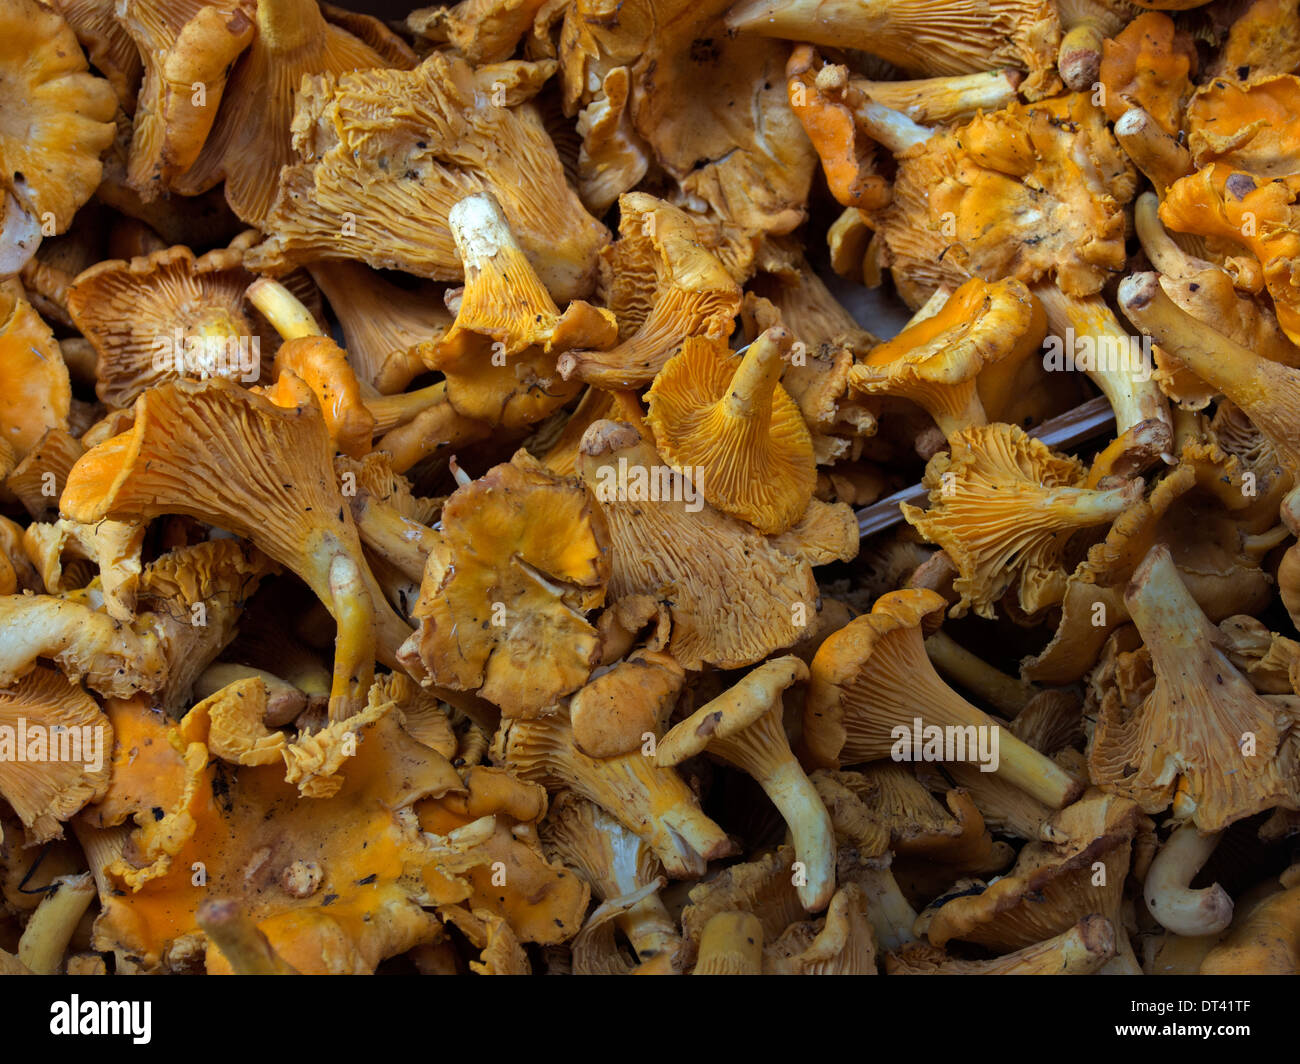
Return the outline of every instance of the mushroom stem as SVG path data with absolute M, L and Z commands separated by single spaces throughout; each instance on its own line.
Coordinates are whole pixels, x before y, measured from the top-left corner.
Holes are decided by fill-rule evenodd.
M 267 700 L 262 721 L 269 727 L 279 727 L 288 724 L 307 706 L 307 694 L 292 684 L 270 672 L 239 664 L 220 662 L 209 666 L 197 677 L 192 690 L 192 699 L 200 701 L 242 679 L 258 678 L 265 684 L 267 691 Z
M 662 956 L 671 957 L 678 949 L 681 943 L 681 934 L 658 893 L 654 892 L 637 902 L 615 919 L 640 961 L 644 963 Z
M 1104 34 L 1095 21 L 1088 19 L 1070 28 L 1063 36 L 1058 52 L 1058 70 L 1065 85 L 1071 91 L 1089 91 L 1099 78 L 1103 48 Z
M 1136 476 L 1149 466 L 1160 456 L 1180 453 L 1180 447 L 1176 447 L 1170 426 L 1159 420 L 1152 419 L 1141 422 L 1118 434 L 1093 460 L 1083 487 L 1092 490 L 1097 490 L 1102 480 L 1115 477 L 1126 479 Z M 1177 408 L 1173 412 L 1176 420 L 1180 412 Z
M 1218 832 L 1202 835 L 1191 822 L 1181 824 L 1167 839 L 1153 860 L 1144 883 L 1144 899 L 1150 912 L 1161 925 L 1178 935 L 1189 936 L 1213 935 L 1227 928 L 1233 917 L 1233 900 L 1218 882 L 1203 889 L 1190 889 L 1189 883 L 1215 850 L 1222 833 Z
M 857 123 L 872 138 L 896 155 L 925 142 L 933 136 L 934 130 L 914 121 L 905 114 L 871 100 L 867 100 L 855 109 L 854 116 Z
M 285 341 L 311 336 L 322 336 L 323 332 L 313 315 L 301 301 L 281 283 L 267 277 L 260 277 L 249 285 L 245 293 L 246 297 L 263 315 Z M 259 17 L 263 5 L 259 4 Z
M 332 687 L 330 695 L 329 716 L 331 722 L 345 719 L 361 711 L 373 680 L 376 645 L 376 620 L 374 603 L 357 564 L 342 545 L 334 544 L 334 549 L 322 559 L 322 568 L 326 578 L 323 587 L 314 588 L 324 602 L 328 602 L 338 626 Z
M 761 975 L 763 937 L 762 926 L 757 917 L 749 912 L 721 912 L 710 918 L 701 935 L 698 960 L 693 971 L 694 975 Z
M 1009 68 L 970 74 L 899 81 L 849 80 L 850 87 L 877 104 L 899 113 L 916 122 L 940 122 L 972 116 L 979 110 L 990 111 L 999 110 L 1013 102 L 1022 76 L 1019 71 Z
M 888 863 L 881 867 L 863 867 L 852 878 L 868 897 L 868 915 L 880 948 L 885 951 L 893 951 L 917 939 L 913 929 L 918 915 L 901 892 Z M 892 860 L 887 853 L 885 861 Z
M 1135 229 L 1143 249 L 1154 268 L 1161 274 L 1178 280 L 1187 279 L 1207 269 L 1214 268 L 1213 264 L 1188 254 L 1171 237 L 1158 216 L 1160 202 L 1155 193 L 1147 191 L 1137 198 L 1134 210 Z
M 931 661 L 944 675 L 978 696 L 1006 715 L 1014 717 L 1039 690 L 1033 685 L 1007 675 L 957 643 L 942 629 L 925 639 L 926 652 Z
M 828 905 L 835 888 L 835 843 L 832 822 L 814 786 L 786 744 L 787 759 L 754 777 L 781 814 L 790 829 L 798 862 L 803 865 L 801 883 L 796 889 L 804 908 L 810 912 L 819 912 Z
M 78 924 L 96 893 L 93 877 L 88 872 L 78 875 L 57 877 L 51 885 L 53 889 L 42 900 L 30 918 L 19 942 L 17 954 L 18 960 L 36 975 L 53 975 L 59 971 L 70 940 Z
M 394 471 L 402 474 L 442 447 L 457 446 L 485 439 L 491 429 L 484 423 L 461 415 L 447 401 L 428 405 L 407 422 L 388 431 L 375 445 L 374 449 L 388 452 L 392 457 L 391 465 Z
M 1143 381 L 1130 366 L 1106 368 L 1098 364 L 1104 361 L 1110 364 L 1113 360 L 1100 355 L 1130 351 L 1132 337 L 1122 328 L 1101 297 L 1078 298 L 1064 295 L 1056 284 L 1037 284 L 1033 289 L 1047 313 L 1050 331 L 1062 340 L 1071 335 L 1077 340 L 1088 338 L 1098 356 L 1093 361 L 1093 368 L 1086 371 L 1106 396 L 1116 416 L 1117 433 L 1122 433 L 1144 421 L 1158 420 L 1171 427 L 1168 402 L 1149 373 Z
M 315 0 L 258 0 L 256 7 L 256 17 L 259 45 L 274 53 L 283 53 L 302 46 L 325 35 L 327 31 L 327 24 Z
M 1152 182 L 1155 187 L 1162 192 L 1180 178 L 1192 173 L 1195 168 L 1189 151 L 1162 129 L 1152 116 L 1140 107 L 1134 107 L 1124 113 L 1113 125 L 1115 136 L 1136 165 Z
M 300 973 L 277 954 L 267 938 L 250 917 L 241 912 L 236 902 L 226 899 L 209 899 L 200 904 L 196 917 L 198 924 L 222 953 L 235 975 L 295 975 Z
M 426 410 L 441 405 L 447 405 L 445 380 L 418 390 L 366 399 L 365 406 L 375 420 L 374 430 L 376 434 L 385 433 L 411 420 Z
M 1294 410 L 1300 403 L 1300 372 L 1265 359 L 1182 310 L 1165 293 L 1155 272 L 1130 275 L 1119 285 L 1118 302 L 1125 314 L 1143 334 L 1150 337 L 1193 373 L 1234 402 L 1274 446 L 1282 463 L 1293 474 L 1300 470 L 1300 447 L 1294 441 Z
M 785 367 L 782 357 L 791 347 L 794 339 L 787 330 L 779 326 L 767 330 L 749 345 L 733 378 L 724 404 L 728 416 L 746 420 L 762 420 L 770 415 L 773 394 Z
M 436 532 L 424 525 L 404 516 L 392 506 L 362 492 L 350 500 L 354 520 L 364 545 L 379 554 L 407 578 L 417 583 L 421 581 L 428 555 L 437 544 Z

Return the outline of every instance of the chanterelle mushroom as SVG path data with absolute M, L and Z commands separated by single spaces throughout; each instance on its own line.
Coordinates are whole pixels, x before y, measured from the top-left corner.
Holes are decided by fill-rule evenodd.
M 502 708 L 505 717 L 537 716 L 584 683 L 599 655 L 599 637 L 585 613 L 603 604 L 610 568 L 608 536 L 603 515 L 582 483 L 552 474 L 522 450 L 510 463 L 499 465 L 478 480 L 462 485 L 444 504 L 437 547 L 430 552 L 418 602 L 411 614 L 420 626 L 398 655 L 408 670 L 430 682 L 458 690 L 473 691 Z
M 117 98 L 108 81 L 90 74 L 84 53 L 61 14 L 33 0 L 6 0 L 0 10 L 0 72 L 6 87 L 6 123 L 0 134 L 0 177 L 4 190 L 3 214 L 0 218 L 0 276 L 15 275 L 34 254 L 42 237 L 67 231 L 75 213 L 90 197 L 101 179 L 100 155 L 114 139 Z
M 355 257 L 377 268 L 395 268 L 439 280 L 459 280 L 462 266 L 447 222 L 452 206 L 474 192 L 489 192 L 498 200 L 509 227 L 554 299 L 585 297 L 595 287 L 597 255 L 609 238 L 606 228 L 587 213 L 567 183 L 556 151 L 530 99 L 554 68 L 550 60 L 537 64 L 510 62 L 472 69 L 463 59 L 436 52 L 413 71 L 383 69 L 313 79 L 300 97 L 294 144 L 301 159 L 285 168 L 264 224 L 272 238 L 258 250 L 265 260 Z M 371 135 L 370 124 L 376 114 L 383 116 L 383 135 Z

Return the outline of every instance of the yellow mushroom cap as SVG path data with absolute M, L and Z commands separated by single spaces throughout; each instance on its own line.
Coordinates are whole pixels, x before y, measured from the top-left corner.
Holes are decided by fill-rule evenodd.
M 661 453 L 674 467 L 697 479 L 706 499 L 722 511 L 747 521 L 766 534 L 781 533 L 797 522 L 808 507 L 817 478 L 811 437 L 798 406 L 778 382 L 784 367 L 782 358 L 793 340 L 784 329 L 773 329 L 759 337 L 740 358 L 731 355 L 724 343 L 687 338 L 680 353 L 668 362 L 650 389 L 647 419 Z

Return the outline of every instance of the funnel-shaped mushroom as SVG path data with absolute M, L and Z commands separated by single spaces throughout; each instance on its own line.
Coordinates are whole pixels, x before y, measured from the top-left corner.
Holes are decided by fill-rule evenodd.
M 701 245 L 699 230 L 685 212 L 647 194 L 634 191 L 619 197 L 621 239 L 602 251 L 602 284 L 607 304 L 619 320 L 620 342 L 606 350 L 574 350 L 562 355 L 558 366 L 565 379 L 575 378 L 606 388 L 630 388 L 650 383 L 689 336 L 720 341 L 730 336 L 741 302 L 740 289 L 717 257 Z
M 561 352 L 576 346 L 607 346 L 615 341 L 618 327 L 612 313 L 575 300 L 562 315 L 508 226 L 498 202 L 488 193 L 478 193 L 457 202 L 449 211 L 448 222 L 463 264 L 466 285 L 455 322 L 426 357 L 430 365 L 446 374 L 448 400 L 461 415 L 508 428 L 519 428 L 539 421 L 574 398 L 581 389 L 581 383 L 560 381 L 555 360 Z
M 349 510 L 335 480 L 326 428 L 314 398 L 307 392 L 293 410 L 281 408 L 224 380 L 201 384 L 180 380 L 149 390 L 137 400 L 132 429 L 90 450 L 75 466 L 61 500 L 63 510 L 75 519 L 91 522 L 115 515 L 152 518 L 165 513 L 185 514 L 247 536 L 267 554 L 299 575 L 329 608 L 339 624 L 330 712 L 334 719 L 346 718 L 363 704 L 373 676 L 377 629 L 405 628 L 383 600 L 367 567 Z
M 783 725 L 782 691 L 809 676 L 806 665 L 794 656 L 775 658 L 747 674 L 741 681 L 679 723 L 659 742 L 656 757 L 659 766 L 674 765 L 706 751 L 749 774 L 763 789 L 782 814 L 791 831 L 797 859 L 803 866 L 798 895 L 807 911 L 820 911 L 828 904 L 834 889 L 835 854 L 832 822 L 816 790 L 793 755 Z
M 577 749 L 568 720 L 562 713 L 538 719 L 505 719 L 494 738 L 491 753 L 493 760 L 509 767 L 521 777 L 551 787 L 567 787 L 599 805 L 649 845 L 659 857 L 670 877 L 685 878 L 702 875 L 708 861 L 729 855 L 735 849 L 723 830 L 701 811 L 697 797 L 673 769 L 658 767 L 638 751 L 606 759 L 590 758 Z
M 751 344 L 741 358 L 731 354 L 724 343 L 689 338 L 656 378 L 649 392 L 647 420 L 660 453 L 674 468 L 695 480 L 697 488 L 715 508 L 746 521 L 768 535 L 786 531 L 806 512 L 817 480 L 812 440 L 798 406 L 778 382 L 793 338 L 786 329 L 770 329 Z
M 726 20 L 730 29 L 835 47 L 860 49 L 879 56 L 905 71 L 930 75 L 969 74 L 1011 65 L 1030 71 L 1022 90 L 1032 99 L 1051 94 L 1059 88 L 1055 67 L 1061 31 L 1054 5 L 1037 0 L 1004 0 L 975 6 L 963 0 L 889 2 L 878 0 L 745 0 L 730 9 Z
M 697 486 L 670 468 L 630 424 L 598 420 L 585 433 L 578 462 L 580 473 L 604 509 L 613 550 L 609 591 L 612 600 L 645 594 L 665 603 L 673 622 L 668 651 L 683 668 L 694 670 L 707 663 L 726 669 L 755 665 L 776 650 L 790 646 L 807 633 L 796 617 L 814 618 L 818 596 L 810 565 L 783 552 L 749 525 L 716 511 L 699 496 Z
M 228 77 L 236 59 L 252 41 L 256 32 L 251 5 L 244 0 L 224 0 L 209 4 L 201 0 L 121 0 L 116 17 L 135 43 L 145 70 L 133 123 L 133 136 L 126 181 L 146 202 L 168 191 L 172 179 L 194 164 L 216 120 Z
M 1224 640 L 1185 588 L 1166 546 L 1153 547 L 1135 573 L 1124 598 L 1150 657 L 1155 683 L 1136 706 L 1126 706 L 1113 688 L 1102 701 L 1089 753 L 1092 780 L 1105 790 L 1130 797 L 1152 814 L 1166 809 L 1180 786 L 1185 790 L 1194 823 L 1204 832 L 1215 832 L 1235 821 L 1278 804 L 1294 807 L 1300 799 L 1300 774 L 1288 749 L 1286 716 L 1252 688 L 1219 647 Z
M 233 211 L 247 224 L 263 227 L 272 204 L 281 167 L 292 163 L 291 126 L 294 115 L 294 97 L 305 75 L 337 75 L 354 70 L 386 66 L 384 57 L 346 31 L 327 22 L 315 0 L 259 0 L 253 17 L 257 28 L 251 44 L 229 75 L 219 111 L 207 113 L 210 132 L 200 150 L 187 152 L 193 163 L 172 179 L 172 189 L 186 196 L 200 194 L 225 179 L 225 196 Z M 204 20 L 216 21 L 211 14 L 190 24 L 205 29 Z M 237 9 L 230 22 L 249 17 Z M 209 60 L 210 53 L 198 52 L 199 60 Z M 228 53 L 227 62 L 238 53 L 238 49 Z
M 97 351 L 96 395 L 111 408 L 126 408 L 146 389 L 179 377 L 219 377 L 248 384 L 261 380 L 270 363 L 262 361 L 262 342 L 273 343 L 273 338 L 255 327 L 243 294 L 253 276 L 241 267 L 241 252 L 235 248 L 214 251 L 198 257 L 188 247 L 176 246 L 128 261 L 102 261 L 80 274 L 68 292 L 68 309 L 74 323 Z
M 83 806 L 104 796 L 108 787 L 113 729 L 94 699 L 56 670 L 39 666 L 16 683 L 0 690 L 0 793 L 23 822 L 29 846 L 62 836 L 61 822 L 67 820 Z
M 1038 350 L 1048 326 L 1040 304 L 1021 281 L 1005 280 L 990 284 L 974 277 L 955 291 L 939 312 L 904 330 L 891 340 L 875 347 L 849 371 L 850 386 L 869 395 L 896 395 L 917 403 L 929 413 L 947 438 L 964 428 L 986 424 L 985 397 L 996 412 L 1007 402 L 1016 369 L 1025 358 Z
M 954 760 L 979 760 L 977 738 L 983 730 L 987 753 L 996 733 L 999 757 L 991 770 L 1052 807 L 1060 808 L 1081 791 L 1081 785 L 1044 756 L 1017 739 L 994 720 L 965 701 L 939 678 L 926 656 L 921 627 L 923 619 L 944 607 L 944 599 L 933 591 L 912 590 L 887 593 L 878 600 L 871 613 L 858 618 L 823 642 L 812 662 L 810 684 L 804 708 L 803 741 L 814 764 L 831 767 L 894 756 L 902 749 L 908 760 L 922 760 L 926 748 L 914 750 L 913 734 L 918 724 L 922 734 L 937 727 Z M 940 761 L 948 753 L 940 748 Z
M 259 250 L 269 262 L 285 256 L 305 262 L 319 258 L 357 258 L 376 268 L 394 268 L 437 280 L 458 280 L 462 264 L 447 221 L 452 207 L 470 194 L 489 191 L 500 204 L 510 229 L 553 298 L 564 300 L 587 295 L 595 285 L 597 254 L 609 237 L 604 226 L 588 214 L 567 182 L 554 145 L 530 99 L 553 69 L 551 62 L 495 64 L 473 69 L 461 58 L 436 52 L 414 70 L 374 70 L 315 79 L 300 100 L 294 143 L 299 159 L 282 172 L 278 192 L 272 179 L 265 188 L 277 198 L 263 225 L 272 238 Z M 382 118 L 383 135 L 373 136 L 372 121 Z
M 596 804 L 569 791 L 561 791 L 556 797 L 545 820 L 540 824 L 540 836 L 549 853 L 576 871 L 590 885 L 595 896 L 606 901 L 636 893 L 646 887 L 661 883 L 662 864 L 644 841 Z M 655 888 L 614 917 L 641 962 L 676 953 L 680 943 L 680 933 Z
M 90 74 L 85 56 L 66 21 L 55 11 L 32 0 L 6 0 L 0 10 L 0 69 L 6 85 L 6 128 L 0 135 L 0 169 L 3 173 L 4 202 L 0 220 L 0 277 L 16 274 L 35 252 L 44 233 L 63 233 L 69 228 L 76 212 L 91 196 L 101 179 L 100 153 L 114 140 L 117 98 L 108 81 Z
M 1070 536 L 1077 530 L 1111 522 L 1142 495 L 1142 480 L 1132 480 L 1105 491 L 1085 487 L 1085 469 L 1076 459 L 1058 454 L 1014 425 L 996 424 L 960 431 L 951 440 L 952 452 L 935 455 L 927 466 L 924 482 L 930 493 L 929 511 L 903 504 L 903 516 L 929 540 L 942 546 L 960 573 L 953 586 L 961 596 L 951 615 L 960 617 L 971 605 L 980 616 L 993 619 L 995 603 L 1015 584 L 1019 606 L 1029 614 L 1061 600 L 1068 575 L 1062 563 Z
M 430 552 L 419 601 L 412 613 L 420 626 L 399 655 L 409 672 L 455 690 L 473 691 L 502 708 L 505 717 L 538 715 L 584 683 L 599 655 L 599 636 L 584 614 L 603 604 L 610 563 L 605 522 L 581 483 L 553 475 L 522 450 L 509 463 L 496 466 L 483 477 L 460 487 L 444 504 L 438 548 Z

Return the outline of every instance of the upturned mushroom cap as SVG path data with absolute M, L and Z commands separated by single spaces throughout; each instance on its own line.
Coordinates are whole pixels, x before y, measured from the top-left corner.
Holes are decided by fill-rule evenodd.
M 207 4 L 200 0 L 174 0 L 164 3 L 124 0 L 118 19 L 135 44 L 145 70 L 134 118 L 127 182 L 146 202 L 169 190 L 171 180 L 194 164 L 216 120 L 228 77 L 236 59 L 252 41 L 256 32 L 251 4 L 235 0 Z
M 877 975 L 876 944 L 874 930 L 867 915 L 868 899 L 861 887 L 851 883 L 836 890 L 823 919 L 792 924 L 780 938 L 766 946 L 764 952 L 764 973 L 798 975 Z
M 685 960 L 693 962 L 705 928 L 717 914 L 729 912 L 747 912 L 759 919 L 765 941 L 775 941 L 790 924 L 807 918 L 792 881 L 791 868 L 795 853 L 790 846 L 781 846 L 750 861 L 730 865 L 715 876 L 690 888 L 688 904 L 682 910 L 681 919 Z
M 6 129 L 0 135 L 4 195 L 3 216 L 0 222 L 0 276 L 15 275 L 35 252 L 50 222 L 55 234 L 67 231 L 77 210 L 91 197 L 103 174 L 99 156 L 115 137 L 116 95 L 108 82 L 89 73 L 85 56 L 70 28 L 57 12 L 31 0 L 6 0 L 0 11 L 4 45 L 0 46 L 0 67 L 9 86 Z
M 608 523 L 613 553 L 609 592 L 614 601 L 643 593 L 667 604 L 673 630 L 667 649 L 683 668 L 694 670 L 706 663 L 727 669 L 752 665 L 799 640 L 806 626 L 795 624 L 796 603 L 804 603 L 805 618 L 815 615 L 818 596 L 810 565 L 784 553 L 749 525 L 718 512 L 697 495 L 693 486 L 663 462 L 657 451 L 628 423 L 597 421 L 584 434 L 578 465 L 582 476 L 600 502 Z
M 29 846 L 62 836 L 61 824 L 85 805 L 103 797 L 108 787 L 114 731 L 95 700 L 57 671 L 39 665 L 18 682 L 0 690 L 0 792 L 23 823 Z
M 1054 69 L 1061 30 L 1054 6 L 1033 0 L 1016 0 L 991 4 L 973 11 L 961 3 L 883 2 L 879 0 L 797 0 L 777 4 L 774 0 L 747 0 L 728 11 L 727 24 L 731 29 L 841 48 L 857 48 L 879 56 L 907 72 L 929 75 L 967 74 L 1010 66 L 1029 70 L 1030 75 L 1022 89 L 1032 99 L 1052 94 L 1060 86 Z
M 550 787 L 568 787 L 602 807 L 652 847 L 670 876 L 683 878 L 701 875 L 708 861 L 731 854 L 735 849 L 723 830 L 701 811 L 696 796 L 673 769 L 658 767 L 639 751 L 603 759 L 591 758 L 579 751 L 574 743 L 572 729 L 563 714 L 536 719 L 504 719 L 493 741 L 491 757 L 523 777 Z
M 559 792 L 538 832 L 548 853 L 576 871 L 591 887 L 594 896 L 606 901 L 642 896 L 621 907 L 613 918 L 643 963 L 664 956 L 674 956 L 680 944 L 680 931 L 657 893 L 664 883 L 661 863 L 648 844 L 596 804 L 567 790 Z
M 562 355 L 558 366 L 565 379 L 575 378 L 606 388 L 630 388 L 652 382 L 688 337 L 720 341 L 730 336 L 741 302 L 740 289 L 719 259 L 702 245 L 697 226 L 685 212 L 646 193 L 632 192 L 619 197 L 620 239 L 601 251 L 601 287 L 607 304 L 618 320 L 620 342 L 606 350 L 575 350 Z
M 1117 689 L 1103 699 L 1088 755 L 1092 779 L 1105 790 L 1132 798 L 1151 814 L 1167 809 L 1180 785 L 1185 788 L 1193 822 L 1206 833 L 1278 804 L 1295 805 L 1300 787 L 1300 775 L 1288 750 L 1285 716 L 1255 691 L 1222 652 L 1223 638 L 1187 591 L 1166 546 L 1155 546 L 1135 572 L 1124 598 L 1150 659 L 1155 681 L 1135 705 L 1124 705 Z
M 67 515 L 90 522 L 116 515 L 151 518 L 166 513 L 186 514 L 241 534 L 304 579 L 340 622 L 330 712 L 338 720 L 361 706 L 372 679 L 377 638 L 395 650 L 394 630 L 407 631 L 385 602 L 368 570 L 351 516 L 335 480 L 327 431 L 316 401 L 306 389 L 299 405 L 289 411 L 222 379 L 201 384 L 179 379 L 146 392 L 137 401 L 132 429 L 90 450 L 75 466 L 60 503 Z
M 275 337 L 255 325 L 242 293 L 253 278 L 240 264 L 241 252 L 235 248 L 218 250 L 196 257 L 188 247 L 175 246 L 127 261 L 107 259 L 79 274 L 68 293 L 69 315 L 97 352 L 96 395 L 111 408 L 127 408 L 143 390 L 178 377 L 219 377 L 251 384 L 268 378 Z
M 272 237 L 259 251 L 265 261 L 357 258 L 376 268 L 394 268 L 437 280 L 459 280 L 463 268 L 447 221 L 452 207 L 468 195 L 487 191 L 499 202 L 509 227 L 550 294 L 559 301 L 585 296 L 595 287 L 597 254 L 608 240 L 606 227 L 589 215 L 567 183 L 555 147 L 530 99 L 553 70 L 552 62 L 492 64 L 474 70 L 463 59 L 436 52 L 414 70 L 373 70 L 314 79 L 300 100 L 294 142 L 298 157 L 267 190 L 276 196 L 263 225 Z M 384 135 L 374 138 L 368 129 L 374 114 L 384 115 Z M 340 232 L 342 211 L 349 211 L 355 222 Z
M 553 475 L 522 450 L 511 462 L 494 467 L 485 476 L 458 489 L 442 507 L 441 549 L 430 554 L 419 601 L 412 612 L 420 627 L 399 655 L 409 671 L 454 690 L 473 691 L 502 708 L 505 717 L 537 715 L 583 684 L 599 655 L 599 636 L 584 614 L 602 604 L 610 574 L 609 543 L 603 516 L 581 483 Z
M 1037 300 L 1021 281 L 1003 280 L 991 284 L 974 277 L 955 291 L 939 312 L 904 330 L 891 340 L 875 347 L 849 371 L 849 385 L 868 394 L 896 395 L 912 400 L 927 410 L 948 438 L 959 429 L 984 424 L 988 419 L 982 399 L 987 399 L 996 414 L 1008 402 L 1008 387 L 1020 362 L 1039 349 L 1047 328 L 1046 316 Z
M 778 381 L 793 337 L 784 329 L 772 329 L 751 343 L 741 359 L 731 355 L 725 344 L 688 338 L 680 350 L 658 374 L 649 392 L 647 420 L 660 453 L 675 468 L 697 481 L 696 488 L 718 509 L 746 521 L 768 535 L 787 531 L 807 509 L 815 486 L 815 461 L 811 437 L 798 407 Z
M 188 739 L 191 735 L 206 735 L 208 748 L 212 755 L 234 765 L 265 765 L 281 763 L 288 740 L 283 732 L 269 730 L 264 723 L 268 694 L 267 684 L 258 676 L 233 682 L 200 701 L 186 714 L 182 735 Z
M 457 851 L 456 842 L 423 835 L 410 811 L 415 801 L 461 788 L 460 780 L 447 762 L 403 733 L 391 710 L 366 724 L 342 772 L 343 785 L 333 796 L 304 801 L 295 786 L 285 781 L 284 765 L 246 766 L 227 774 L 199 736 L 204 730 L 196 718 L 184 746 L 185 784 L 178 801 L 157 813 L 143 812 L 129 841 L 92 857 L 103 910 L 94 930 L 97 948 L 127 950 L 148 970 L 166 969 L 178 943 L 196 930 L 198 905 L 212 897 L 233 898 L 283 959 L 301 972 L 372 972 L 380 960 L 431 937 L 439 924 L 421 905 L 453 904 L 467 896 L 469 887 L 450 867 L 474 860 Z M 211 945 L 205 961 L 209 972 L 229 971 L 229 965 Z M 193 862 L 202 861 L 207 879 L 202 887 L 193 882 Z
M 1014 425 L 997 424 L 961 430 L 951 438 L 952 452 L 938 454 L 929 462 L 923 482 L 930 491 L 929 511 L 903 504 L 903 516 L 929 540 L 943 547 L 960 574 L 953 587 L 962 597 L 951 613 L 960 617 L 971 605 L 980 616 L 993 619 L 995 603 L 1015 584 L 1020 608 L 1031 613 L 1061 600 L 1068 575 L 1061 562 L 1072 532 L 1112 521 L 1142 496 L 1143 484 L 1139 478 L 1104 491 L 1084 487 L 1084 467 L 1075 459 L 1058 454 Z
M 115 16 L 115 0 L 57 0 L 49 6 L 63 16 L 85 51 L 90 63 L 112 86 L 125 113 L 130 114 L 134 112 L 143 67 L 139 53 L 129 34 Z
M 1262 180 L 1286 176 L 1300 171 L 1300 141 L 1289 127 L 1289 117 L 1300 103 L 1300 78 L 1290 74 L 1278 76 L 1256 74 L 1247 80 L 1216 78 L 1209 80 L 1196 93 L 1187 108 L 1188 146 L 1197 168 L 1218 162 Z
M 897 745 L 894 729 L 902 726 L 910 738 L 917 719 L 926 725 L 999 728 L 999 762 L 995 771 L 1039 799 L 1058 809 L 1080 792 L 1082 786 L 1045 757 L 1023 743 L 944 684 L 926 658 L 921 629 L 922 620 L 945 606 L 942 596 L 922 589 L 887 593 L 876 602 L 871 613 L 858 618 L 825 641 L 813 659 L 803 718 L 803 742 L 812 764 L 830 768 L 892 756 Z M 964 758 L 975 759 L 968 748 Z

